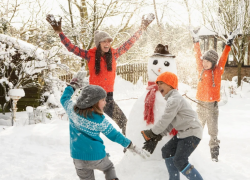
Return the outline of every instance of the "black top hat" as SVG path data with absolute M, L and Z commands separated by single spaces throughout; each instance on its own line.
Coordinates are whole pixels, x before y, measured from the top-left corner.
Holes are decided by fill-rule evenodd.
M 155 55 L 170 57 L 175 58 L 175 56 L 169 53 L 168 49 L 168 45 L 165 45 L 165 46 L 161 44 L 158 44 L 156 48 L 155 49 L 154 54 L 151 56 L 157 56 Z

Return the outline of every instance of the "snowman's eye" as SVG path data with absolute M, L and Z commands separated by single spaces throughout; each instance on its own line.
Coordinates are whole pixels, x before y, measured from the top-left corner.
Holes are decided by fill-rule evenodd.
M 165 66 L 169 66 L 171 64 L 167 61 L 165 61 L 164 64 Z
M 158 64 L 158 60 L 154 60 L 153 63 L 155 65 L 157 65 Z

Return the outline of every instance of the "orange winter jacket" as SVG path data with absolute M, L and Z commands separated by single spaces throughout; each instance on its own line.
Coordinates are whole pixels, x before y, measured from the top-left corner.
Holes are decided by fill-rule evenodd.
M 59 34 L 61 41 L 69 51 L 74 53 L 76 55 L 87 60 L 90 74 L 89 81 L 90 84 L 97 85 L 101 86 L 106 92 L 113 92 L 114 90 L 114 80 L 115 82 L 117 60 L 120 56 L 129 50 L 139 38 L 142 34 L 142 30 L 138 30 L 136 33 L 118 48 L 115 49 L 111 48 L 112 56 L 112 71 L 108 71 L 106 66 L 106 62 L 102 56 L 100 62 L 100 67 L 101 71 L 97 76 L 95 73 L 95 53 L 97 49 L 96 47 L 92 48 L 93 49 L 85 50 L 80 48 L 72 44 L 70 41 L 62 32 Z
M 209 102 L 220 101 L 220 93 L 221 81 L 221 77 L 224 72 L 224 68 L 231 48 L 230 46 L 226 45 L 218 63 L 213 70 L 214 76 L 215 87 L 213 87 L 212 74 L 212 69 L 206 70 L 205 69 L 202 76 L 202 80 L 198 82 L 196 98 L 197 99 L 201 101 Z M 197 69 L 199 74 L 199 80 L 203 67 L 201 57 L 201 52 L 199 42 L 198 42 L 194 44 L 195 56 L 197 65 Z

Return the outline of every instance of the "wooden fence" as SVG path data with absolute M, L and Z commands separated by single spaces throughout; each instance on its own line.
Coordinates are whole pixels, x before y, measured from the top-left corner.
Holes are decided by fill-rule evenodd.
M 122 78 L 135 84 L 138 80 L 141 76 L 142 77 L 143 83 L 146 84 L 147 84 L 148 79 L 147 72 L 147 63 L 135 63 L 137 64 L 132 64 L 118 65 L 116 71 L 118 76 L 119 74 Z M 73 74 L 69 74 L 67 75 L 63 75 L 59 76 L 60 79 L 69 83 L 73 76 Z
M 148 77 L 147 76 L 147 63 L 137 63 L 135 64 L 129 64 L 117 66 L 117 75 L 119 75 L 124 79 L 133 83 L 134 85 L 137 82 L 140 77 L 142 77 L 143 83 L 146 84 L 147 82 Z
M 68 75 L 63 75 L 59 76 L 59 79 L 63 81 L 65 81 L 69 83 L 73 77 L 73 74 L 66 74 Z

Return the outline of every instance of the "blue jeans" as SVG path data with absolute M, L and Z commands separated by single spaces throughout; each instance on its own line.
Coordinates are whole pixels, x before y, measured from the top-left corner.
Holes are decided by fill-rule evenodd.
M 191 136 L 186 138 L 180 139 L 176 137 L 178 136 L 175 136 L 167 142 L 162 148 L 162 156 L 164 159 L 169 158 L 174 156 L 174 157 L 173 161 L 176 168 L 180 171 L 182 171 L 189 163 L 188 159 L 199 143 L 200 141 L 200 139 L 194 136 Z

